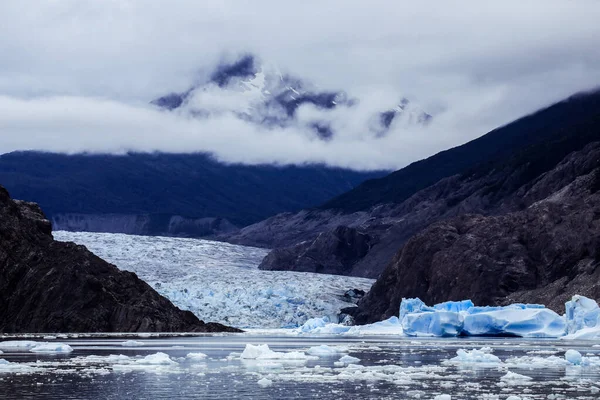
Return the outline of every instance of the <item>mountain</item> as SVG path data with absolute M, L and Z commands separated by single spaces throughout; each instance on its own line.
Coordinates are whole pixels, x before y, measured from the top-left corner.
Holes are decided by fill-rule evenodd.
M 525 197 L 531 186 L 559 164 L 570 153 L 581 150 L 590 143 L 600 140 L 600 91 L 575 96 L 489 133 L 478 139 L 411 165 L 380 179 L 372 180 L 316 209 L 278 215 L 244 228 L 236 233 L 225 235 L 224 239 L 235 243 L 275 247 L 260 265 L 262 269 L 308 271 L 370 277 L 379 276 L 399 249 L 414 235 L 432 223 L 469 213 L 488 215 L 499 215 L 524 209 L 545 197 Z M 348 237 L 361 243 L 361 251 L 346 248 Z
M 72 155 L 32 152 L 16 152 L 0 155 L 0 181 L 16 197 L 39 203 L 51 218 L 55 229 L 115 232 L 138 234 L 164 234 L 188 236 L 204 236 L 219 232 L 228 232 L 278 213 L 314 206 L 338 194 L 351 189 L 365 179 L 381 176 L 384 172 L 357 172 L 318 165 L 298 166 L 250 166 L 221 164 L 205 154 L 150 154 L 102 155 L 82 154 Z
M 83 246 L 53 240 L 50 223 L 36 204 L 11 199 L 4 188 L 0 187 L 0 287 L 0 333 L 65 332 L 207 332 L 238 331 L 223 325 L 202 322 L 193 313 L 179 309 L 132 273 L 120 270 L 97 257 Z
M 512 303 L 541 303 L 559 312 L 563 312 L 565 302 L 577 293 L 595 299 L 600 297 L 600 142 L 593 142 L 579 151 L 572 153 L 553 169 L 545 173 L 520 192 L 522 199 L 529 205 L 522 210 L 493 216 L 466 214 L 432 224 L 411 238 L 398 252 L 356 310 L 349 310 L 359 323 L 376 321 L 397 314 L 402 298 L 418 297 L 428 303 L 433 303 L 470 298 L 478 305 L 504 305 Z
M 400 203 L 419 191 L 437 182 L 443 178 L 462 173 L 480 164 L 505 159 L 515 152 L 526 147 L 554 137 L 577 125 L 597 116 L 600 105 L 600 92 L 595 91 L 590 93 L 578 94 L 558 103 L 492 131 L 463 145 L 444 151 L 426 159 L 419 161 L 379 179 L 370 180 L 347 192 L 323 204 L 319 209 L 337 209 L 346 213 L 368 209 L 379 204 Z
M 331 117 L 324 113 L 320 117 L 299 121 L 297 117 L 299 107 L 309 105 L 319 110 L 329 110 L 353 107 L 361 100 L 350 96 L 343 90 L 323 90 L 310 82 L 295 76 L 281 73 L 276 67 L 262 63 L 253 55 L 246 55 L 231 63 L 224 63 L 217 66 L 206 81 L 201 82 L 180 93 L 171 93 L 153 100 L 152 104 L 164 109 L 200 118 L 225 114 L 233 115 L 241 119 L 267 128 L 276 126 L 285 127 L 294 125 L 306 128 L 316 137 L 323 140 L 334 140 L 337 133 L 333 130 Z M 394 123 L 407 126 L 427 125 L 433 117 L 405 98 L 400 98 L 398 104 L 391 104 L 389 109 L 374 114 L 365 129 L 376 138 L 386 135 Z

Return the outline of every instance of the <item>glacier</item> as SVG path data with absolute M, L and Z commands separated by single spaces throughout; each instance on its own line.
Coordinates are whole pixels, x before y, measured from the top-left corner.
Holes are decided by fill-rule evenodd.
M 217 322 L 241 328 L 297 328 L 312 318 L 320 318 L 325 316 L 336 323 L 339 309 L 353 305 L 342 296 L 349 289 L 369 290 L 373 283 L 374 279 L 285 271 L 261 271 L 258 266 L 269 250 L 206 240 L 169 237 L 138 236 L 122 234 L 57 231 L 52 233 L 57 241 L 71 241 L 86 247 L 100 257 L 114 264 L 121 269 L 133 272 L 180 308 L 191 311 L 203 320 Z

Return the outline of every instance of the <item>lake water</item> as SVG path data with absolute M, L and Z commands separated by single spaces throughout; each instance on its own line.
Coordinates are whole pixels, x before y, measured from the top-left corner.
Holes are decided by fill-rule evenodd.
M 443 394 L 451 395 L 451 399 L 507 399 L 514 395 L 524 399 L 600 399 L 600 348 L 596 343 L 508 338 L 478 339 L 416 339 L 393 337 L 337 337 L 302 336 L 246 333 L 237 334 L 184 337 L 72 337 L 55 339 L 71 346 L 73 351 L 67 354 L 34 354 L 23 349 L 16 351 L 5 351 L 0 357 L 11 364 L 0 364 L 0 398 L 15 399 L 244 399 L 433 399 Z M 262 360 L 239 358 L 246 344 L 267 344 L 275 352 L 308 351 L 311 347 L 326 345 L 335 352 L 329 355 L 308 356 L 309 360 L 273 359 Z M 500 358 L 495 362 L 450 362 L 459 349 L 481 349 Z M 584 356 L 583 366 L 572 365 L 564 359 L 564 352 L 573 348 Z M 359 358 L 346 362 L 339 361 L 344 356 Z M 139 341 L 127 346 L 121 344 L 126 340 Z M 202 353 L 207 356 L 199 355 L 187 357 L 189 353 Z

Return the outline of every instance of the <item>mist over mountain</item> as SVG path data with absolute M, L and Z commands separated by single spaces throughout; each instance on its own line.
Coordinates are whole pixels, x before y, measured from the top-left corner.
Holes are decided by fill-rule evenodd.
M 254 55 L 247 54 L 234 61 L 217 65 L 211 73 L 206 81 L 195 85 L 183 92 L 171 93 L 154 100 L 150 103 L 162 108 L 198 118 L 207 118 L 226 115 L 232 115 L 241 120 L 261 126 L 267 129 L 291 127 L 295 126 L 312 132 L 316 138 L 324 140 L 335 140 L 337 133 L 334 129 L 334 117 L 328 111 L 339 109 L 350 109 L 358 105 L 360 99 L 352 96 L 342 90 L 330 91 L 322 89 L 310 82 L 296 76 L 282 73 L 276 66 L 263 63 Z M 394 124 L 407 128 L 427 125 L 433 117 L 399 94 L 397 103 L 389 105 L 388 109 L 375 112 L 364 127 L 365 134 L 380 138 L 386 135 Z

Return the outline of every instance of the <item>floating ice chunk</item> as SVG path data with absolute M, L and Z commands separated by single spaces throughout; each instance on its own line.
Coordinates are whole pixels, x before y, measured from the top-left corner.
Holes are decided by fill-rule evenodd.
M 267 344 L 257 345 L 247 344 L 244 350 L 240 356 L 241 359 L 252 360 L 305 360 L 314 359 L 315 357 L 308 356 L 303 352 L 291 351 L 293 352 L 276 352 L 271 350 Z
M 72 347 L 66 344 L 60 343 L 41 343 L 34 347 L 29 349 L 30 352 L 39 353 L 69 353 L 73 351 Z
M 128 347 L 137 347 L 144 346 L 145 344 L 144 342 L 132 340 L 128 340 L 121 343 L 121 346 Z
M 409 336 L 457 336 L 462 332 L 463 322 L 463 316 L 457 312 L 437 311 L 432 312 L 414 313 L 409 313 L 405 314 L 402 320 L 402 328 L 404 333 Z
M 436 395 L 434 398 L 434 400 L 451 400 L 451 396 L 447 394 L 442 394 L 440 395 Z
M 518 396 L 511 395 L 505 400 L 524 400 L 524 399 Z
M 186 357 L 187 358 L 193 360 L 202 360 L 207 358 L 207 355 L 203 353 L 199 352 L 196 352 L 192 353 L 188 353 Z
M 345 355 L 339 359 L 339 363 L 340 362 L 347 364 L 355 364 L 360 362 L 360 359 L 358 358 L 347 355 Z
M 27 350 L 31 348 L 35 347 L 40 343 L 33 341 L 22 340 L 18 341 L 6 341 L 0 342 L 0 349 L 10 351 Z
M 136 360 L 135 363 L 139 365 L 177 365 L 178 363 L 170 358 L 168 354 L 161 352 L 157 352 L 157 353 L 146 356 L 140 360 Z
M 480 349 L 467 350 L 461 349 L 457 350 L 457 356 L 447 361 L 451 363 L 459 364 L 466 363 L 496 364 L 501 364 L 502 362 L 498 357 L 492 354 L 492 349 L 485 347 Z
M 470 310 L 464 318 L 463 333 L 470 336 L 487 335 L 504 335 L 526 337 L 560 337 L 564 335 L 566 330 L 566 325 L 564 319 L 551 310 L 534 305 L 511 305 L 504 307 L 491 307 L 489 312 L 486 307 L 477 307 Z
M 57 339 L 57 337 L 52 335 L 46 335 L 48 336 L 44 336 L 43 339 L 46 340 L 52 340 Z
M 124 355 L 110 355 L 106 356 L 94 355 L 90 355 L 80 359 L 86 364 L 111 363 L 121 363 L 130 361 L 132 359 L 128 356 Z
M 532 378 L 528 376 L 523 375 L 509 371 L 505 375 L 500 378 L 501 381 L 512 385 L 521 385 L 532 380 Z
M 565 356 L 565 360 L 566 360 L 570 363 L 576 365 L 581 365 L 583 357 L 582 357 L 581 353 L 575 350 L 570 349 L 566 351 Z
M 326 345 L 318 345 L 320 346 L 315 346 L 308 349 L 307 353 L 311 355 L 321 357 L 325 357 L 336 356 L 343 353 L 345 353 L 349 350 L 345 347 L 337 347 L 339 346 L 334 347 Z
M 258 385 L 262 387 L 268 387 L 272 385 L 273 383 L 273 381 L 266 378 L 261 378 L 261 379 L 257 381 Z

